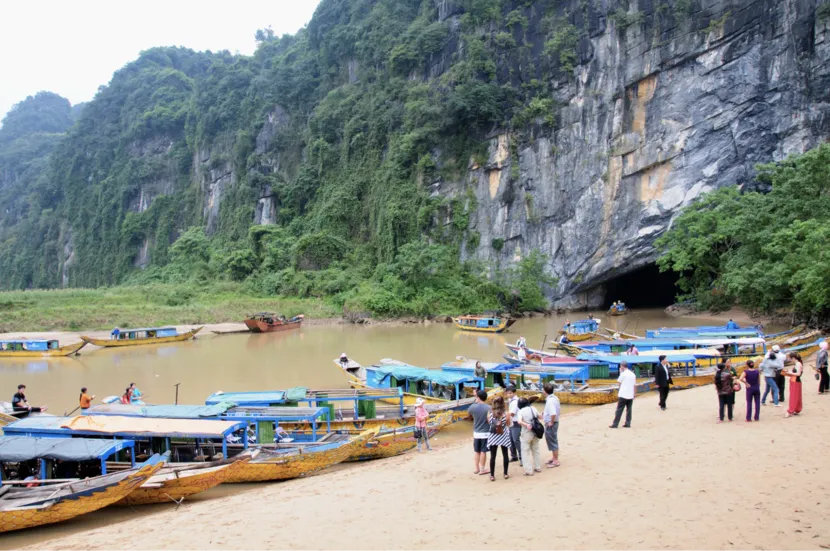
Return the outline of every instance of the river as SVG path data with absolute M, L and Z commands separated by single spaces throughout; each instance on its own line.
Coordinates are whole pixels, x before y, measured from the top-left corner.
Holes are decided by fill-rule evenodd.
M 122 394 L 129 382 L 135 382 L 149 403 L 169 404 L 175 402 L 178 383 L 178 404 L 202 404 L 207 396 L 218 390 L 229 391 L 280 389 L 297 386 L 312 388 L 347 388 L 346 378 L 333 361 L 343 352 L 360 363 L 371 364 L 383 358 L 393 358 L 424 367 L 437 367 L 460 356 L 498 362 L 506 351 L 505 343 L 513 343 L 520 335 L 525 336 L 530 347 L 537 348 L 553 339 L 567 318 L 584 317 L 578 313 L 540 318 L 520 319 L 504 334 L 481 334 L 464 332 L 447 323 L 308 326 L 284 333 L 216 335 L 205 329 L 196 340 L 179 343 L 108 349 L 84 348 L 79 356 L 53 359 L 0 359 L 0 396 L 9 402 L 18 384 L 26 384 L 29 401 L 32 405 L 48 404 L 50 413 L 60 415 L 77 407 L 80 388 L 86 386 L 96 397 L 96 403 L 105 396 Z M 602 317 L 602 326 L 643 334 L 646 328 L 700 324 L 715 324 L 723 321 L 705 318 L 671 317 L 661 309 L 632 311 L 626 316 Z

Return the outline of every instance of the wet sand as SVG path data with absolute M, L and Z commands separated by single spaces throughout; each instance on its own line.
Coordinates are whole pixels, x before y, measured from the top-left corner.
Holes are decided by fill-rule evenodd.
M 432 452 L 408 454 L 378 462 L 350 465 L 310 478 L 275 484 L 252 485 L 238 492 L 167 507 L 96 513 L 85 520 L 93 529 L 72 533 L 71 524 L 3 537 L 0 544 L 9 547 L 35 543 L 29 549 L 143 549 L 348 548 L 379 549 L 707 548 L 810 549 L 830 546 L 830 469 L 826 465 L 830 444 L 822 435 L 830 431 L 830 397 L 818 396 L 809 360 L 804 379 L 804 412 L 798 417 L 783 419 L 785 408 L 762 407 L 760 423 L 745 423 L 745 393 L 737 395 L 734 423 L 716 424 L 717 398 L 712 386 L 670 393 L 667 412 L 659 411 L 654 392 L 635 399 L 633 429 L 608 429 L 614 405 L 591 408 L 563 416 L 560 437 L 562 466 L 531 477 L 522 476 L 517 463 L 510 464 L 510 480 L 473 475 L 470 441 L 453 441 Z

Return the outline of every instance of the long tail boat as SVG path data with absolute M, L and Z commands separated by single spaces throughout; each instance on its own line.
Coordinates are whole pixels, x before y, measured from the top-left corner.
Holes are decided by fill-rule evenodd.
M 466 331 L 490 333 L 500 333 L 505 331 L 515 323 L 516 319 L 508 317 L 492 317 L 484 316 L 466 315 L 453 318 L 453 322 L 457 328 Z
M 601 320 L 596 318 L 588 318 L 590 319 L 579 320 L 572 322 L 567 322 L 559 332 L 560 335 L 564 335 L 569 342 L 576 342 L 595 339 Z
M 279 315 L 272 313 L 263 313 L 251 314 L 244 322 L 250 332 L 257 333 L 265 333 L 283 331 L 299 328 L 304 320 L 304 315 L 299 315 L 287 320 Z
M 69 356 L 76 353 L 87 344 L 85 341 L 68 345 L 60 346 L 59 341 L 55 340 L 21 340 L 4 340 L 0 341 L 0 358 L 9 357 L 56 357 Z
M 157 344 L 179 342 L 194 338 L 198 332 L 202 330 L 204 326 L 200 326 L 184 333 L 179 333 L 174 327 L 129 329 L 121 330 L 117 338 L 103 339 L 81 336 L 82 340 L 89 344 L 101 347 L 116 347 L 131 346 L 149 344 Z
M 626 305 L 623 303 L 618 303 L 611 306 L 608 311 L 607 314 L 611 316 L 619 316 L 626 315 L 628 312 Z
M 0 532 L 5 532 L 60 522 L 97 510 L 122 500 L 144 483 L 163 466 L 160 456 L 155 456 L 144 465 L 131 469 L 86 479 L 67 482 L 57 481 L 51 484 L 43 480 L 44 485 L 33 487 L 15 487 L 8 481 L 3 481 L 0 497 Z M 24 481 L 23 485 L 31 485 L 32 481 Z

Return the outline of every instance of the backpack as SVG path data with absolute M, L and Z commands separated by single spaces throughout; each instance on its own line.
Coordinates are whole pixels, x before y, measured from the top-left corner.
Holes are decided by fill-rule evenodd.
M 533 415 L 531 422 L 531 429 L 534 434 L 537 438 L 543 438 L 545 429 L 541 422 L 539 421 L 537 412 L 530 406 L 529 407 Z
M 503 434 L 504 430 L 503 417 L 501 418 L 492 417 L 490 421 L 490 433 L 499 435 Z

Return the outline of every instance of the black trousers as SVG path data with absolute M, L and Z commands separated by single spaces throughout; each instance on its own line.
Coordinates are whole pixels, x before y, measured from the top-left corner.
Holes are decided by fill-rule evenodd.
M 823 367 L 819 369 L 820 375 L 819 393 L 823 393 L 830 390 L 830 375 L 827 367 Z
M 495 477 L 495 469 L 497 450 L 500 447 L 502 452 L 503 460 L 503 465 L 504 475 L 508 474 L 509 459 L 508 450 L 506 446 L 489 446 L 490 454 L 490 475 Z
M 614 420 L 612 424 L 613 427 L 617 427 L 621 418 L 624 408 L 626 411 L 626 420 L 624 426 L 629 428 L 631 424 L 632 415 L 633 399 L 619 398 L 618 397 L 618 401 Z
M 724 419 L 724 409 L 727 409 L 728 419 L 731 421 L 733 417 L 734 394 L 729 394 L 727 395 L 719 395 L 719 418 L 722 422 Z
M 666 409 L 666 402 L 670 389 L 668 385 L 664 387 L 659 387 L 659 405 L 661 409 Z
M 785 383 L 787 379 L 782 373 L 781 371 L 776 373 L 776 382 L 779 388 L 780 394 L 780 402 L 785 402 Z

